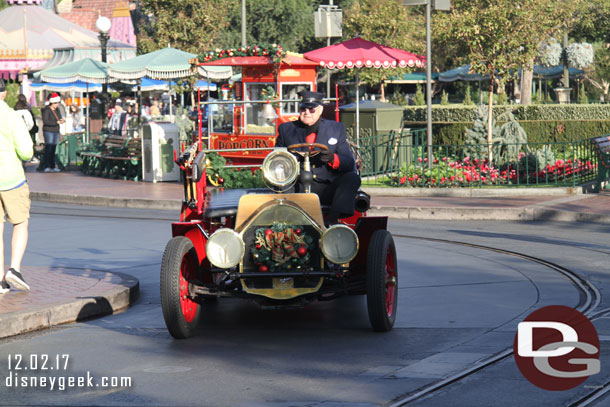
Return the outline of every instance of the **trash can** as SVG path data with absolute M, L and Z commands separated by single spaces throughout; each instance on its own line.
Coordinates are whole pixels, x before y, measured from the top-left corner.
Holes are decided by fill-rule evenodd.
M 179 127 L 172 123 L 164 123 L 150 122 L 143 125 L 142 132 L 143 181 L 153 182 L 164 181 L 178 181 L 180 178 L 180 172 L 179 168 L 174 161 L 174 150 L 178 150 L 179 146 Z
M 404 144 L 404 140 L 411 141 L 408 137 L 400 141 L 400 136 L 404 107 L 397 105 L 371 100 L 364 100 L 359 103 L 360 119 L 360 153 L 363 163 L 362 175 L 371 175 L 386 172 L 396 165 L 396 161 L 403 163 L 407 156 L 406 148 L 400 148 L 397 143 Z M 345 125 L 348 139 L 356 143 L 356 103 L 340 106 L 340 120 Z

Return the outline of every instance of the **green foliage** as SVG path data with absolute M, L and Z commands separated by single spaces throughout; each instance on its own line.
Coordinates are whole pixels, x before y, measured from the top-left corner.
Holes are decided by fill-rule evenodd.
M 578 101 L 579 104 L 587 104 L 590 102 L 589 101 L 585 88 L 585 84 L 583 83 L 582 82 L 579 90 Z
M 475 105 L 471 97 L 471 90 L 470 85 L 467 85 L 465 92 L 465 96 L 463 100 L 463 104 L 467 106 Z
M 213 49 L 217 43 L 221 34 L 230 27 L 230 16 L 234 9 L 239 8 L 239 3 L 233 0 L 187 0 L 175 1 L 141 0 L 143 14 L 149 14 L 153 16 L 150 20 L 141 25 L 138 37 L 138 48 L 141 53 L 145 53 L 171 45 L 172 47 L 196 54 L 203 50 Z
M 139 26 L 138 45 L 140 52 L 146 52 L 165 47 L 169 44 L 174 47 L 197 54 L 214 49 L 236 48 L 242 46 L 241 33 L 241 0 L 182 0 L 178 1 L 160 0 L 142 0 L 142 14 L 147 16 Z M 286 50 L 304 52 L 326 44 L 314 38 L 313 14 L 322 0 L 247 0 L 246 5 L 246 44 L 278 43 L 283 45 Z M 353 1 L 338 1 L 341 6 L 349 6 Z
M 581 41 L 586 40 L 592 42 L 610 42 L 610 35 L 607 28 L 610 24 L 610 3 L 606 0 L 589 0 L 580 6 L 576 11 L 574 17 L 575 22 L 571 28 L 570 36 Z
M 208 177 L 213 183 L 228 189 L 251 188 L 260 188 L 265 187 L 262 177 L 262 172 L 258 169 L 253 172 L 249 169 L 245 169 L 225 168 L 226 159 L 217 153 L 211 153 L 206 156 L 209 161 L 207 172 Z
M 275 44 L 260 44 L 249 46 L 236 48 L 222 49 L 217 48 L 217 49 L 203 53 L 198 55 L 199 62 L 209 62 L 228 57 L 251 56 L 268 56 L 275 60 L 278 64 L 286 54 L 282 46 L 274 43 Z
M 545 105 L 519 105 L 511 106 L 513 115 L 523 128 L 528 136 L 528 142 L 559 142 L 576 141 L 610 133 L 610 104 L 590 104 L 586 105 L 572 104 L 561 105 L 557 104 Z M 434 143 L 452 145 L 465 144 L 466 129 L 473 127 L 473 123 L 480 115 L 475 107 L 455 105 L 448 106 L 432 105 Z M 404 110 L 405 127 L 416 128 L 426 128 L 426 107 L 407 106 Z M 501 115 L 507 107 L 494 106 L 494 116 Z M 498 122 L 503 123 L 500 118 Z
M 425 20 L 421 11 L 413 7 L 406 7 L 402 5 L 402 0 L 360 0 L 353 2 L 351 6 L 344 9 L 343 24 L 343 40 L 359 35 L 368 40 L 378 42 L 384 45 L 401 49 L 418 54 L 423 56 L 425 49 L 425 29 L 414 29 L 414 27 L 425 27 Z M 359 73 L 360 81 L 375 86 L 391 76 L 399 76 L 407 72 L 411 73 L 412 69 L 362 69 Z M 349 76 L 353 75 L 350 69 Z M 329 4 L 325 0 L 323 4 Z
M 315 42 L 314 33 L 314 12 L 322 1 L 296 0 L 246 0 L 246 7 L 247 20 L 246 29 L 247 45 L 266 43 L 272 43 L 281 44 L 287 51 L 304 52 L 326 45 L 321 43 L 312 46 L 308 44 Z M 230 10 L 226 17 L 229 22 L 228 26 L 218 35 L 218 40 L 213 46 L 204 49 L 223 48 L 236 48 L 241 46 L 241 1 L 233 0 L 234 7 Z
M 391 94 L 389 99 L 391 103 L 397 105 L 406 106 L 408 103 L 407 99 L 405 94 L 399 91 L 396 91 Z
M 417 106 L 421 106 L 426 105 L 426 101 L 422 88 L 418 83 L 416 86 L 416 92 L 413 100 L 415 105 Z
M 599 42 L 594 44 L 595 56 L 595 61 L 592 69 L 587 69 L 587 78 L 594 87 L 600 90 L 604 97 L 604 101 L 608 101 L 608 94 L 610 87 L 610 49 L 605 42 Z
M 497 99 L 497 104 L 500 105 L 506 105 L 507 103 L 507 95 L 504 91 L 503 93 L 498 94 Z
M 569 2 L 552 0 L 453 0 L 450 13 L 436 13 L 435 33 L 447 48 L 455 45 L 467 51 L 467 60 L 475 73 L 489 76 L 492 84 L 496 77 L 509 78 L 515 74 L 517 70 L 534 59 L 538 53 L 538 45 L 549 35 L 558 30 L 558 21 L 565 21 L 583 0 L 573 0 Z M 490 86 L 489 94 L 493 89 Z
M 20 87 L 18 83 L 7 83 L 6 86 L 7 95 L 5 99 L 5 101 L 10 107 L 14 107 L 17 102 L 17 99 L 20 91 Z
M 444 89 L 441 94 L 441 105 L 448 105 L 449 103 L 448 99 L 448 95 Z
M 497 119 L 506 121 L 499 126 L 496 122 L 496 118 L 492 116 L 492 138 L 491 140 L 494 162 L 499 165 L 503 165 L 516 159 L 524 144 L 527 144 L 527 135 L 524 129 L 515 119 L 514 115 L 509 110 L 497 115 Z M 481 106 L 477 112 L 477 117 L 474 122 L 472 128 L 466 130 L 464 146 L 462 151 L 464 155 L 473 158 L 485 159 L 488 158 L 488 109 Z
M 539 142 L 571 142 L 589 138 L 598 137 L 603 134 L 610 134 L 610 120 L 538 120 L 524 121 L 520 120 L 519 122 L 528 136 L 528 142 L 532 143 Z M 454 145 L 460 145 L 465 143 L 465 131 L 473 126 L 473 121 L 467 122 L 441 123 L 433 123 L 433 144 Z M 426 124 L 425 121 L 417 123 L 409 123 L 408 126 L 414 129 L 425 128 Z
M 539 105 L 511 105 L 511 109 L 515 117 L 519 121 L 544 120 L 554 121 L 575 120 L 610 120 L 610 104 L 591 104 L 587 105 L 571 104 L 561 104 Z M 434 123 L 468 122 L 472 123 L 478 116 L 477 108 L 474 106 L 452 105 L 446 106 L 432 105 L 432 118 Z M 406 106 L 404 109 L 404 120 L 408 123 L 425 123 L 426 119 L 426 110 L 425 106 Z M 507 109 L 503 106 L 494 106 L 494 115 L 500 114 Z

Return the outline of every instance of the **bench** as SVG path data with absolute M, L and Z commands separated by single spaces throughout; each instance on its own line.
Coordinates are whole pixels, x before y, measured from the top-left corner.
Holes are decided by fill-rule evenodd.
M 122 136 L 108 135 L 103 141 L 99 151 L 89 151 L 81 152 L 80 155 L 83 161 L 82 163 L 81 170 L 88 175 L 103 175 L 106 169 L 104 157 L 111 156 L 124 149 L 128 140 L 127 138 Z
M 605 181 L 610 177 L 610 135 L 604 135 L 604 136 L 597 138 L 592 139 L 592 142 L 598 154 L 598 173 L 596 183 L 596 191 L 599 192 L 602 190 L 602 186 Z
M 123 177 L 123 179 L 129 179 L 137 181 L 141 178 L 141 161 L 142 156 L 141 143 L 141 138 L 130 137 L 122 149 L 113 151 L 113 153 L 108 155 L 102 155 L 102 167 L 104 167 L 104 175 L 110 177 L 116 178 Z

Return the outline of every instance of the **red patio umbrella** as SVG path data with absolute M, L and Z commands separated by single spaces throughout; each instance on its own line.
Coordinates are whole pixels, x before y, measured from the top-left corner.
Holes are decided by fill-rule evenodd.
M 349 40 L 305 53 L 304 56 L 313 61 L 318 62 L 320 66 L 330 69 L 359 68 L 392 68 L 421 67 L 425 66 L 426 58 L 406 51 L 382 45 L 359 37 L 356 37 Z M 356 69 L 356 128 L 357 144 L 359 148 L 359 71 Z

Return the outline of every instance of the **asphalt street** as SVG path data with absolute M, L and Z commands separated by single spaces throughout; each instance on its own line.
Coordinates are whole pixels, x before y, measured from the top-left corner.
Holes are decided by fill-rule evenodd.
M 610 229 L 608 225 L 537 222 L 470 222 L 390 221 L 390 229 L 395 235 L 399 260 L 399 311 L 395 330 L 384 335 L 370 331 L 363 297 L 350 297 L 331 302 L 311 304 L 300 310 L 263 310 L 254 304 L 237 300 L 223 300 L 207 307 L 197 337 L 182 341 L 173 340 L 166 331 L 160 309 L 159 290 L 159 266 L 175 212 L 81 207 L 35 203 L 26 265 L 119 272 L 134 276 L 140 281 L 140 297 L 127 312 L 0 340 L 0 377 L 29 374 L 7 364 L 18 354 L 29 360 L 69 355 L 67 367 L 48 372 L 37 369 L 36 376 L 92 376 L 96 381 L 104 377 L 129 377 L 132 385 L 120 387 L 85 387 L 62 390 L 39 387 L 10 387 L 0 382 L 0 405 L 141 406 L 380 406 L 398 402 L 415 390 L 469 366 L 512 345 L 516 324 L 533 310 L 549 304 L 578 305 L 582 299 L 576 287 L 564 277 L 539 264 L 483 249 L 415 239 L 411 237 L 430 237 L 495 247 L 549 260 L 576 272 L 594 283 L 603 296 L 598 309 L 610 307 L 604 295 L 610 286 Z M 591 386 L 605 385 L 610 379 L 610 354 L 606 342 L 602 341 L 602 371 L 578 388 L 563 392 L 549 392 L 534 387 L 521 376 L 512 357 L 407 405 L 436 406 L 510 406 L 567 405 L 591 391 Z M 600 337 L 610 337 L 610 320 L 603 318 L 595 322 Z

